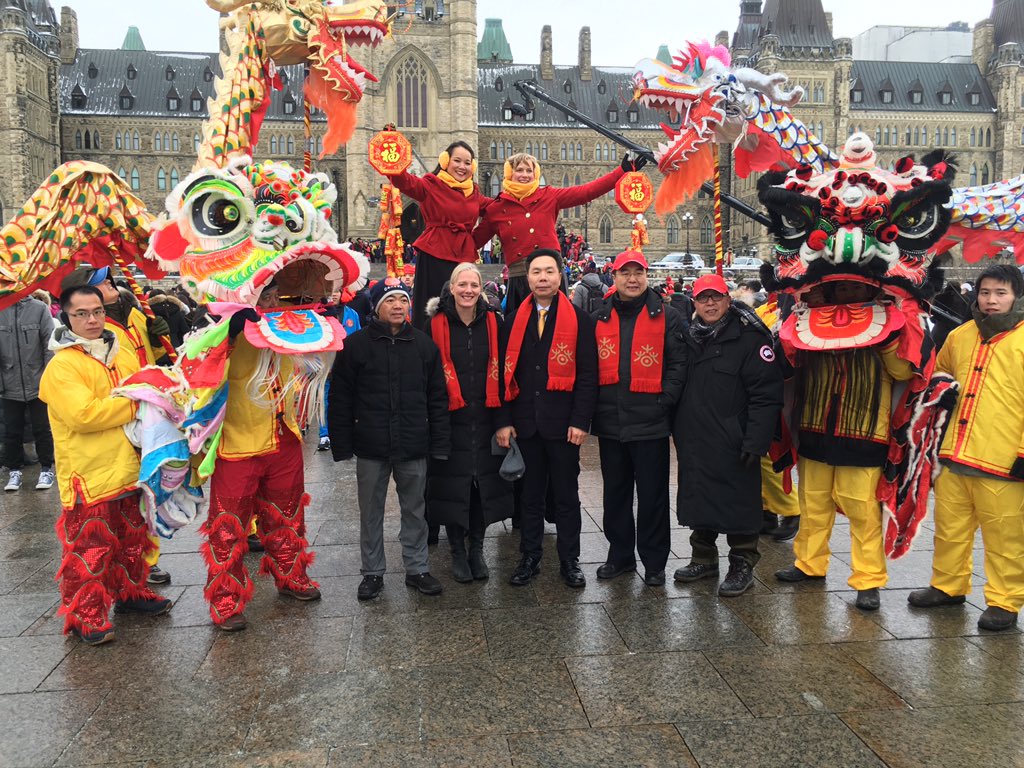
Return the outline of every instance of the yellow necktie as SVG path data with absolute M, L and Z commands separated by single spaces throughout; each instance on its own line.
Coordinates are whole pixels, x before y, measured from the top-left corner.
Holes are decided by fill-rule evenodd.
M 546 316 L 549 310 L 545 309 L 538 309 L 538 337 L 542 337 L 544 331 L 546 320 Z

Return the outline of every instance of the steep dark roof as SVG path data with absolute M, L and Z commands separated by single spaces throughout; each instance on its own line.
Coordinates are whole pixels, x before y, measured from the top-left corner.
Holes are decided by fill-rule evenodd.
M 860 102 L 851 102 L 851 111 L 880 110 L 884 111 L 990 113 L 996 108 L 995 98 L 974 63 L 930 63 L 863 61 L 855 61 L 853 65 L 851 89 L 861 89 L 864 99 Z M 883 103 L 880 94 L 882 84 L 888 82 L 894 94 L 890 103 Z M 938 95 L 947 85 L 953 96 L 952 104 L 941 104 Z M 971 106 L 965 97 L 970 92 L 980 93 L 979 105 Z M 913 90 L 921 90 L 923 99 L 920 104 L 912 103 L 909 94 Z
M 520 99 L 512 84 L 519 80 L 534 79 L 547 93 L 564 103 L 573 102 L 577 110 L 599 122 L 620 131 L 657 128 L 662 121 L 667 122 L 667 115 L 644 107 L 638 107 L 638 123 L 629 123 L 626 116 L 632 97 L 632 68 L 593 67 L 592 81 L 582 81 L 576 66 L 556 66 L 553 81 L 540 80 L 540 65 L 524 64 L 511 64 L 502 66 L 487 66 L 478 68 L 478 123 L 482 126 L 510 125 L 508 121 L 502 119 L 503 104 L 509 96 L 516 101 Z M 534 119 L 527 122 L 517 118 L 515 125 L 523 127 L 578 127 L 579 123 L 569 122 L 561 111 L 540 101 L 536 101 Z M 609 94 L 618 106 L 619 120 L 615 123 L 608 123 Z M 503 80 L 504 90 L 500 93 L 494 89 L 494 82 L 499 76 Z M 599 93 L 597 85 L 602 79 L 607 83 L 606 94 Z M 562 87 L 567 82 L 572 92 L 568 95 Z
M 744 0 L 741 4 L 741 10 L 737 29 L 733 37 L 732 47 L 739 50 L 749 50 L 755 47 L 759 39 L 762 18 L 761 13 L 761 0 Z
M 997 0 L 992 15 L 994 26 L 995 42 L 997 47 L 1006 43 L 1016 43 L 1024 45 L 1024 0 Z
M 762 15 L 761 34 L 773 34 L 778 38 L 782 47 L 810 47 L 831 48 L 833 42 L 821 0 L 766 0 Z
M 80 49 L 74 63 L 62 66 L 60 74 L 60 110 L 62 115 L 91 114 L 181 118 L 187 116 L 206 117 L 207 98 L 213 93 L 214 82 L 205 80 L 204 73 L 207 68 L 219 74 L 218 56 L 214 54 L 100 49 Z M 294 120 L 302 114 L 302 66 L 295 65 L 280 68 L 287 82 L 283 90 L 273 92 L 267 115 L 268 120 Z M 177 112 L 168 111 L 169 84 L 165 75 L 169 65 L 175 72 L 174 87 L 176 93 L 191 93 L 189 103 L 181 103 Z M 77 86 L 87 95 L 85 108 L 73 108 L 71 96 Z M 135 100 L 132 110 L 120 110 L 120 95 L 125 88 Z M 295 114 L 286 115 L 282 105 L 289 97 L 298 104 Z M 192 113 L 190 101 L 197 96 L 202 99 L 202 111 Z M 134 79 L 127 79 L 127 71 L 132 65 L 137 73 Z M 90 64 L 97 70 L 95 79 L 89 77 Z M 313 121 L 323 121 L 325 116 L 314 112 Z
M 4 0 L 3 7 L 16 9 L 25 13 L 27 22 L 25 31 L 32 45 L 42 50 L 55 53 L 56 36 L 59 24 L 55 13 L 47 0 Z

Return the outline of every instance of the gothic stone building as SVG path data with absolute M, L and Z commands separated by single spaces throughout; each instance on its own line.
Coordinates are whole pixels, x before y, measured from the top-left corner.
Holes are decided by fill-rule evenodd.
M 505 157 L 522 150 L 538 155 L 546 183 L 565 185 L 589 181 L 620 163 L 623 149 L 540 102 L 522 117 L 514 82 L 529 77 L 552 95 L 641 144 L 651 146 L 660 140 L 659 115 L 631 103 L 630 67 L 593 66 L 589 28 L 581 29 L 576 65 L 553 65 L 550 27 L 541 30 L 538 63 L 516 63 L 498 20 L 488 20 L 478 35 L 475 0 L 414 0 L 388 40 L 375 50 L 357 49 L 353 54 L 381 80 L 368 87 L 355 137 L 338 156 L 315 162 L 340 188 L 335 224 L 345 236 L 375 236 L 380 181 L 365 160 L 367 139 L 387 122 L 395 122 L 413 143 L 417 172 L 433 169 L 438 152 L 457 137 L 479 148 L 479 182 L 487 194 L 498 192 Z M 74 11 L 62 8 L 59 24 L 47 0 L 3 0 L 0 12 L 0 56 L 5 72 L 0 110 L 0 215 L 6 221 L 56 163 L 73 158 L 93 159 L 117 171 L 156 212 L 170 188 L 193 168 L 196 140 L 218 66 L 217 54 L 146 51 L 138 32 L 130 30 L 120 49 L 80 49 Z M 980 183 L 1024 172 L 1024 0 L 994 0 L 991 17 L 975 26 L 972 62 L 916 63 L 853 61 L 851 40 L 833 37 L 830 17 L 819 0 L 741 0 L 737 31 L 719 33 L 717 42 L 731 45 L 735 63 L 786 73 L 808 93 L 795 112 L 829 145 L 837 146 L 856 129 L 872 135 L 885 162 L 938 145 L 957 152 L 960 184 Z M 289 68 L 284 90 L 274 94 L 261 136 L 259 156 L 300 165 L 303 151 L 301 75 Z M 688 236 L 694 252 L 709 256 L 713 248 L 710 199 L 699 197 L 661 220 L 651 212 L 649 257 L 684 249 Z M 564 213 L 566 228 L 586 235 L 596 251 L 609 256 L 628 245 L 630 221 L 609 196 Z M 769 246 L 764 229 L 724 209 L 725 241 L 737 251 L 767 255 Z M 756 205 L 753 179 L 739 180 L 726 173 L 722 183 L 735 195 Z M 323 133 L 322 116 L 314 115 L 314 144 Z

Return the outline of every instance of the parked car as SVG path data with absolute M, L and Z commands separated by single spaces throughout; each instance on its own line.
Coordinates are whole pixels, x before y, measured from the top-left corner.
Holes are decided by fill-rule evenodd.
M 766 262 L 757 257 L 745 256 L 734 257 L 731 268 L 735 270 L 751 270 L 756 271 L 760 269 L 762 264 Z
M 674 252 L 668 254 L 660 260 L 650 265 L 651 270 L 699 270 L 704 268 L 704 259 L 700 256 L 695 254 L 682 252 Z

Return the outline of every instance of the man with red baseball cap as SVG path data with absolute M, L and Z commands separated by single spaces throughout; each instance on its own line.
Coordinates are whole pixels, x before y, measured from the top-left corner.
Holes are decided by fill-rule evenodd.
M 598 437 L 603 481 L 603 529 L 610 546 L 605 563 L 597 569 L 598 579 L 610 579 L 635 570 L 637 552 L 645 568 L 644 582 L 651 586 L 663 586 L 670 545 L 669 494 L 669 441 L 673 412 L 681 394 L 685 377 L 687 348 L 684 338 L 684 319 L 664 298 L 648 286 L 648 263 L 639 251 L 624 251 L 613 262 L 613 290 L 594 311 L 598 354 L 599 394 L 591 431 Z M 637 497 L 636 522 L 633 516 L 634 489 Z
M 713 274 L 699 277 L 693 287 L 695 314 L 686 334 L 689 354 L 686 383 L 675 420 L 674 433 L 679 463 L 677 514 L 680 524 L 692 529 L 690 540 L 692 551 L 691 563 L 675 572 L 675 581 L 685 583 L 719 575 L 717 535 L 726 534 L 730 549 L 728 574 L 719 589 L 719 595 L 729 597 L 743 594 L 753 583 L 753 568 L 759 558 L 757 543 L 762 520 L 760 458 L 767 453 L 783 403 L 783 380 L 775 359 L 772 335 L 747 305 L 731 301 L 724 279 Z

